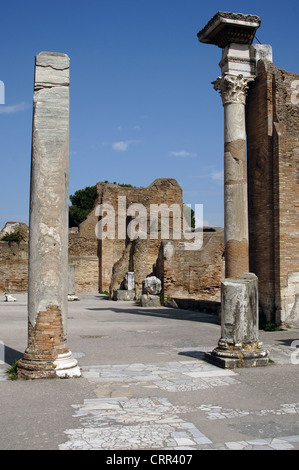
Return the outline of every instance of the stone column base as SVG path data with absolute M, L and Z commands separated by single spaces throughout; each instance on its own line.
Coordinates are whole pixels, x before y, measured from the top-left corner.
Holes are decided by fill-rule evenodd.
M 77 362 L 73 357 L 70 351 L 64 354 L 60 354 L 55 358 L 48 358 L 31 355 L 29 353 L 25 353 L 24 358 L 18 361 L 17 370 L 18 378 L 30 380 L 33 379 L 56 378 L 64 378 L 81 377 L 81 373 Z
M 217 347 L 211 352 L 207 352 L 205 355 L 205 359 L 209 362 L 219 367 L 229 369 L 259 367 L 268 365 L 269 361 L 269 351 L 262 349 L 262 343 L 230 345 L 222 343 L 220 339 Z

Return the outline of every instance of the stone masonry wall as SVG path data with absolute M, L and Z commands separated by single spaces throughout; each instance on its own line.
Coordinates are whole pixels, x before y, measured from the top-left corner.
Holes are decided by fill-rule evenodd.
M 28 242 L 23 242 L 17 243 L 15 242 L 11 243 L 4 241 L 0 241 L 0 293 L 9 292 L 26 292 L 28 289 Z
M 183 299 L 197 299 L 211 301 L 220 301 L 221 295 L 221 282 L 224 277 L 225 268 L 224 263 L 224 232 L 222 228 L 214 232 L 204 232 L 203 245 L 200 250 L 184 250 L 176 240 L 164 241 L 161 245 L 157 266 L 157 276 L 162 278 L 165 300 L 167 297 Z
M 120 289 L 125 273 L 134 269 L 135 274 L 136 290 L 140 290 L 142 281 L 145 277 L 153 272 L 154 266 L 158 255 L 161 239 L 151 240 L 148 235 L 147 240 L 141 240 L 131 241 L 127 238 L 123 239 L 119 239 L 118 234 L 118 208 L 119 197 L 126 197 L 126 210 L 134 203 L 142 204 L 145 208 L 147 213 L 147 226 L 148 232 L 150 227 L 149 221 L 150 209 L 150 204 L 167 204 L 169 208 L 173 204 L 178 204 L 181 208 L 181 212 L 183 215 L 182 204 L 182 190 L 176 181 L 172 179 L 157 179 L 152 184 L 147 187 L 135 188 L 118 186 L 118 185 L 106 183 L 98 183 L 97 188 L 97 200 L 93 210 L 89 215 L 86 221 L 81 224 L 79 230 L 80 237 L 90 238 L 96 240 L 95 228 L 99 220 L 97 213 L 98 205 L 104 203 L 109 204 L 114 208 L 116 225 L 115 239 L 108 239 L 98 240 L 99 270 L 99 291 L 108 291 L 112 295 L 114 290 Z M 126 221 L 126 224 L 130 222 L 129 216 Z
M 127 239 L 118 240 L 117 233 L 114 240 L 98 240 L 96 234 L 96 228 L 99 218 L 96 214 L 96 210 L 99 204 L 104 202 L 109 203 L 114 207 L 116 219 L 118 215 L 118 196 L 126 196 L 126 208 L 135 203 L 143 204 L 147 211 L 148 219 L 150 214 L 149 205 L 165 203 L 170 207 L 173 203 L 178 204 L 182 209 L 182 190 L 176 181 L 171 179 L 158 179 L 146 188 L 127 188 L 112 184 L 98 183 L 98 195 L 94 208 L 78 229 L 69 229 L 69 264 L 75 265 L 75 286 L 76 294 L 108 291 L 112 297 L 113 291 L 122 288 L 125 272 L 134 271 L 136 296 L 140 295 L 142 288 L 142 281 L 149 275 L 153 274 L 162 279 L 164 285 L 165 297 L 173 297 L 185 299 L 196 299 L 212 301 L 220 301 L 220 282 L 224 275 L 224 261 L 223 254 L 224 248 L 223 229 L 212 232 L 205 232 L 202 250 L 183 250 L 179 240 L 164 240 L 161 249 L 161 226 L 158 239 L 150 239 L 149 232 L 146 239 L 139 239 L 131 241 Z M 9 246 L 8 242 L 0 242 L 0 292 L 5 290 L 9 287 L 10 292 L 27 291 L 28 285 L 28 248 L 27 243 L 14 243 Z M 166 252 L 171 244 L 173 255 L 170 259 Z M 148 232 L 151 220 L 147 220 Z M 170 219 L 170 233 L 172 224 Z
M 258 61 L 258 77 L 251 87 L 247 102 L 248 169 L 249 217 L 250 251 L 250 271 L 255 273 L 259 280 L 260 305 L 263 313 L 268 320 L 290 323 L 299 323 L 299 233 L 298 229 L 299 209 L 299 75 L 279 69 L 270 62 Z

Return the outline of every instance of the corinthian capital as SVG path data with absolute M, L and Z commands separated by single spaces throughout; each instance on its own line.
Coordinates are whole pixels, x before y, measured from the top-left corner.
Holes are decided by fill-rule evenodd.
M 232 103 L 238 103 L 245 104 L 248 87 L 249 82 L 253 80 L 249 78 L 244 78 L 243 75 L 234 76 L 232 75 L 223 75 L 222 77 L 218 77 L 216 81 L 212 82 L 215 90 L 220 92 L 222 98 L 223 104 Z

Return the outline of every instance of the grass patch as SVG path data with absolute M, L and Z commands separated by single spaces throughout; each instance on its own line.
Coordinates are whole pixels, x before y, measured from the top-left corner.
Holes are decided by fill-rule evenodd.
M 12 380 L 13 381 L 18 379 L 17 372 L 18 361 L 15 361 L 5 372 L 7 376 L 8 380 Z

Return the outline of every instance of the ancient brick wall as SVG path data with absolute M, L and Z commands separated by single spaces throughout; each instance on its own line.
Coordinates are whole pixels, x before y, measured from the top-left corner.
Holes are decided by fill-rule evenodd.
M 186 250 L 181 246 L 180 242 L 172 240 L 162 242 L 160 250 L 157 265 L 157 276 L 162 279 L 165 299 L 168 297 L 186 299 L 196 299 L 212 301 L 220 301 L 221 295 L 221 281 L 224 277 L 224 231 L 221 229 L 214 232 L 204 232 L 203 237 L 203 245 L 201 249 L 197 250 Z
M 173 204 L 177 204 L 180 208 L 181 220 L 183 216 L 182 190 L 176 181 L 171 179 L 158 179 L 147 188 L 132 188 L 109 184 L 99 183 L 97 187 L 98 191 L 98 196 L 93 209 L 87 218 L 78 229 L 70 229 L 69 234 L 69 264 L 75 265 L 75 288 L 76 294 L 108 291 L 112 297 L 113 291 L 122 288 L 125 272 L 134 271 L 135 275 L 135 288 L 137 297 L 141 293 L 143 280 L 153 273 L 163 280 L 165 292 L 165 298 L 172 297 L 185 299 L 220 300 L 220 284 L 224 274 L 223 269 L 224 265 L 223 252 L 224 248 L 223 229 L 214 233 L 208 232 L 204 234 L 204 243 L 201 250 L 183 250 L 180 239 L 168 241 L 174 248 L 174 255 L 170 258 L 165 255 L 165 239 L 161 250 L 161 228 L 159 224 L 158 239 L 150 239 L 150 204 L 165 204 L 169 207 Z M 9 246 L 8 242 L 0 242 L 0 288 L 3 292 L 9 281 L 10 292 L 26 291 L 28 283 L 28 248 L 27 243 L 13 244 Z M 126 197 L 126 209 L 134 203 L 142 204 L 146 210 L 147 216 L 147 230 L 146 239 L 138 239 L 131 241 L 127 238 L 118 240 L 118 229 L 117 225 L 119 196 Z M 99 219 L 97 208 L 103 202 L 111 204 L 114 209 L 116 226 L 115 238 L 99 240 L 96 234 L 96 229 Z M 170 239 L 172 235 L 172 215 L 170 211 Z
M 113 184 L 98 183 L 97 188 L 98 197 L 94 209 L 90 214 L 85 222 L 81 224 L 79 230 L 80 236 L 90 236 L 95 237 L 95 228 L 99 219 L 97 211 L 99 204 L 109 204 L 113 207 L 116 225 L 115 238 L 111 240 L 107 238 L 98 240 L 99 266 L 99 287 L 100 291 L 107 291 L 112 294 L 114 290 L 120 289 L 124 276 L 127 271 L 134 271 L 135 275 L 136 291 L 141 290 L 142 280 L 153 272 L 154 266 L 158 255 L 161 239 L 159 234 L 158 240 L 152 240 L 149 235 L 150 227 L 150 204 L 167 204 L 169 208 L 173 204 L 179 204 L 183 216 L 182 190 L 176 181 L 172 179 L 157 179 L 152 184 L 147 187 L 136 188 L 124 187 Z M 146 240 L 140 239 L 135 241 L 131 241 L 127 238 L 119 239 L 120 224 L 118 224 L 119 208 L 119 197 L 125 197 L 125 207 L 126 212 L 130 206 L 135 203 L 143 205 L 146 210 L 147 216 L 146 224 L 147 226 L 147 235 Z M 130 217 L 127 217 L 125 223 L 125 230 L 128 223 L 130 223 Z M 134 214 L 131 218 L 134 219 Z
M 258 276 L 260 301 L 262 312 L 268 320 L 291 323 L 299 320 L 299 307 L 297 302 L 299 293 L 299 233 L 298 229 L 299 209 L 299 76 L 283 70 L 268 62 L 258 61 L 258 77 L 251 87 L 247 102 L 248 171 L 249 217 L 250 252 L 250 270 Z
M 6 241 L 0 241 L 0 292 L 26 292 L 28 289 L 28 243 L 24 242 L 16 243 L 17 242 L 10 243 Z
M 69 264 L 75 264 L 75 288 L 77 294 L 84 293 L 97 293 L 98 291 L 99 268 L 98 249 L 98 244 L 94 235 L 90 238 L 88 238 L 88 234 L 83 234 L 86 236 L 81 236 L 81 233 L 69 233 L 69 245 L 68 249 L 69 257 Z

